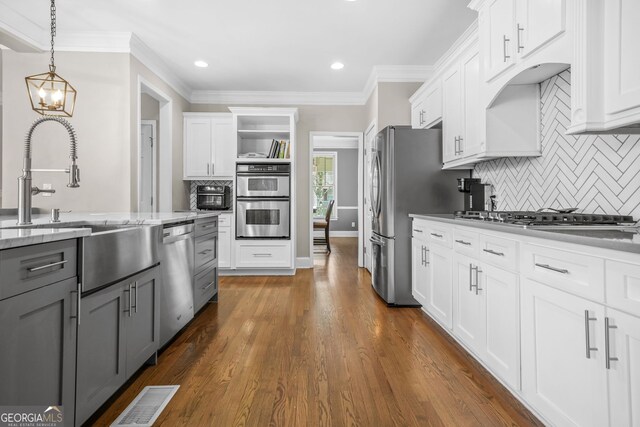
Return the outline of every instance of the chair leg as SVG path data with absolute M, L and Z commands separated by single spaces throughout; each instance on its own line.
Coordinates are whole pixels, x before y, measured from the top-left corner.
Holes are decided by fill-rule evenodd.
M 325 230 L 325 238 L 327 246 L 327 249 L 330 254 L 331 252 L 331 248 L 329 236 L 329 227 L 326 227 Z

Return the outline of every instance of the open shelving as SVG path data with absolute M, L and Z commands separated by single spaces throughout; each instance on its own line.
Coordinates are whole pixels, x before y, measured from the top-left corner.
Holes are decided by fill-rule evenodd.
M 233 112 L 236 114 L 236 122 L 238 155 L 238 159 L 244 161 L 283 161 L 290 160 L 290 156 L 285 158 L 267 158 L 273 141 L 286 141 L 287 145 L 291 143 L 291 132 L 292 126 L 291 119 L 291 115 L 278 115 L 280 114 L 269 115 L 255 110 L 251 111 L 240 111 L 240 108 Z M 250 153 L 255 153 L 265 157 L 242 157 Z

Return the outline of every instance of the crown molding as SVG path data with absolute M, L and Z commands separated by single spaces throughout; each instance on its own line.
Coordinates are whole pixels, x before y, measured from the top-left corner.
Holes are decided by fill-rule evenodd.
M 239 105 L 362 105 L 366 102 L 360 92 L 297 92 L 275 91 L 232 91 L 196 90 L 191 93 L 191 103 L 196 104 L 216 104 Z
M 190 87 L 175 73 L 171 69 L 162 59 L 137 36 L 131 32 L 130 43 L 130 54 L 135 57 L 144 65 L 185 99 L 190 102 L 192 92 Z
M 19 13 L 4 3 L 0 3 L 0 44 L 1 44 L 13 50 L 21 52 L 39 52 L 44 51 L 47 47 L 47 42 L 48 28 L 46 31 L 38 25 L 25 16 Z
M 368 100 L 378 83 L 383 82 L 424 82 L 430 78 L 434 70 L 434 66 L 414 65 L 408 65 L 400 66 L 389 65 L 383 66 L 374 66 L 362 92 L 364 103 Z
M 487 4 L 487 0 L 471 0 L 467 7 L 470 9 L 477 11 L 479 11 L 483 7 L 486 2 Z
M 478 22 L 477 18 L 454 43 L 436 63 L 433 68 L 439 71 L 446 66 L 460 55 L 460 52 L 465 50 L 478 40 Z
M 131 41 L 133 34 L 129 32 L 84 31 L 82 32 L 60 32 L 56 37 L 56 51 L 77 52 L 123 53 L 130 53 L 131 49 Z

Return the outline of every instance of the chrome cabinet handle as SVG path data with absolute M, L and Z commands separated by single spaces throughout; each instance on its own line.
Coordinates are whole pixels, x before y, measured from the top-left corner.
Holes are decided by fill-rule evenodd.
M 74 290 L 70 291 L 71 296 L 72 294 L 72 299 L 74 299 L 74 295 L 75 295 L 76 303 L 76 314 L 71 314 L 70 319 L 78 319 L 79 317 L 79 298 L 77 298 L 77 294 L 79 293 L 79 288 L 78 290 Z
M 81 282 L 78 282 L 77 301 L 77 324 L 80 325 L 81 317 L 81 296 L 82 286 Z
M 606 369 L 611 369 L 611 361 L 619 361 L 618 357 L 611 357 L 610 340 L 610 329 L 615 329 L 618 327 L 615 325 L 610 325 L 610 317 L 605 317 L 605 361 Z
M 470 293 L 472 291 L 474 286 L 473 283 L 473 272 L 475 268 L 471 262 L 469 265 L 469 289 Z
M 208 253 L 214 251 L 211 249 L 207 249 L 205 250 L 204 250 L 198 253 L 198 254 L 203 255 L 207 254 Z
M 417 233 L 423 233 L 423 230 L 416 229 L 412 230 Z
M 463 145 L 462 147 L 462 142 L 464 139 L 463 137 L 459 136 L 458 138 L 459 152 L 458 154 L 462 155 L 464 152 Z
M 66 264 L 69 260 L 64 260 L 62 261 L 56 262 L 43 265 L 36 267 L 27 268 L 28 272 L 34 272 L 38 271 L 52 267 Z
M 585 322 L 585 336 L 586 354 L 586 358 L 589 359 L 591 358 L 591 351 L 598 351 L 598 347 L 591 347 L 590 338 L 590 326 L 589 322 L 598 320 L 596 317 L 590 317 L 589 310 L 584 310 Z
M 475 291 L 476 295 L 479 295 L 479 291 L 484 290 L 481 288 L 479 288 L 479 274 L 483 272 L 482 271 L 478 266 L 476 266 L 475 273 L 475 277 L 476 281 L 475 286 Z
M 510 40 L 505 34 L 503 37 L 503 51 L 504 61 L 502 62 L 506 63 L 508 59 L 512 58 L 507 54 L 507 43 L 511 41 Z
M 215 163 L 211 163 L 211 175 L 215 175 Z
M 213 281 L 207 285 L 203 287 L 202 288 L 203 291 L 205 291 L 209 289 L 209 288 L 215 284 L 215 280 Z
M 458 155 L 459 153 L 459 138 L 456 136 L 454 139 L 454 155 Z
M 429 266 L 430 265 L 429 258 L 429 251 L 428 247 L 425 246 L 425 266 Z
M 535 266 L 549 270 L 563 274 L 568 274 L 570 273 L 569 270 L 565 269 L 558 268 L 550 266 L 551 265 L 545 264 L 535 263 Z
M 133 306 L 134 312 L 135 313 L 137 313 L 138 299 L 138 283 L 136 280 L 133 285 L 133 290 L 135 294 L 135 302 Z
M 421 265 L 424 266 L 425 266 L 425 249 L 424 245 L 421 245 Z
M 443 238 L 443 235 L 435 233 L 430 233 L 432 237 L 433 236 L 437 238 Z
M 505 256 L 505 254 L 501 252 L 497 252 L 489 249 L 483 249 L 484 252 L 494 255 L 499 256 Z
M 273 255 L 274 254 L 266 253 L 257 253 L 252 255 L 255 257 L 272 257 Z
M 471 246 L 471 243 L 469 242 L 467 242 L 463 240 L 455 240 L 455 242 L 456 242 L 463 245 L 470 246 Z
M 132 292 L 131 290 L 132 286 L 130 283 L 128 286 L 128 289 L 123 292 L 128 293 L 129 298 L 128 303 L 129 307 L 128 310 L 124 310 L 124 312 L 128 313 L 128 317 L 130 317 L 132 316 L 131 311 L 132 313 Z
M 519 53 L 526 48 L 522 45 L 521 40 L 521 34 L 524 30 L 524 27 L 521 27 L 520 23 L 518 23 L 517 26 L 517 53 Z

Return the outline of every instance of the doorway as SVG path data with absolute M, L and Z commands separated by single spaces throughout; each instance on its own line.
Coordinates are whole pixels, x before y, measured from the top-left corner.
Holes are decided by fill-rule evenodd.
M 138 79 L 137 138 L 137 198 L 137 212 L 173 212 L 172 189 L 172 117 L 173 103 L 171 98 L 158 88 L 139 75 Z M 143 106 L 145 102 L 156 103 L 157 112 L 153 121 L 156 125 L 149 128 L 148 116 L 143 118 Z M 149 133 L 152 132 L 153 144 L 150 144 Z
M 140 150 L 140 178 L 141 182 L 139 196 L 139 212 L 158 212 L 155 207 L 157 200 L 156 189 L 157 165 L 156 146 L 157 148 L 156 137 L 156 131 L 157 125 L 155 120 L 141 120 Z
M 309 210 L 311 219 L 310 230 L 310 256 L 313 257 L 314 253 L 326 252 L 324 245 L 314 245 L 314 238 L 325 238 L 324 230 L 314 230 L 313 221 L 321 222 L 326 219 L 328 206 L 332 205 L 332 210 L 328 222 L 330 239 L 336 237 L 341 238 L 345 237 L 357 240 L 358 247 L 362 247 L 362 193 L 363 189 L 362 178 L 362 155 L 364 136 L 362 132 L 310 132 L 310 153 L 309 158 L 310 184 L 309 188 L 310 200 Z M 357 265 L 361 265 L 360 258 Z

